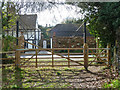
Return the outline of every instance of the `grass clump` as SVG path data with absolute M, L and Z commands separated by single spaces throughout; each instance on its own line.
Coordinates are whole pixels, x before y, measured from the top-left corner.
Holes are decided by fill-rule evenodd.
M 58 71 L 57 73 L 56 71 L 56 73 L 59 77 L 62 73 Z
M 120 80 L 112 80 L 111 83 L 107 84 L 109 83 L 105 83 L 103 87 L 106 88 L 119 88 L 120 90 Z

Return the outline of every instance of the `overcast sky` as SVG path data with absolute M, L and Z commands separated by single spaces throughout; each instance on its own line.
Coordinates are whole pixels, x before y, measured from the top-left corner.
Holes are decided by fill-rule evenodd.
M 79 18 L 83 18 L 83 15 L 79 13 L 76 12 L 79 12 L 80 9 L 81 8 L 70 5 L 62 4 L 63 5 L 59 4 L 61 5 L 55 5 L 58 7 L 53 7 L 50 11 L 50 8 L 48 11 L 48 9 L 41 11 L 37 12 L 36 15 L 37 13 L 37 18 L 38 24 L 43 25 L 41 26 L 46 26 L 46 23 L 48 25 L 55 26 L 56 24 L 60 24 L 62 22 L 66 20 L 64 19 L 68 19 L 71 18 L 69 19 L 73 18 L 77 18 L 75 19 Z M 32 13 L 26 12 L 24 8 L 23 7 L 21 14 L 34 14 L 36 13 Z M 29 1 L 30 2 L 34 0 L 22 0 L 23 1 Z M 16 2 L 16 0 L 12 0 L 10 1 Z M 61 1 L 66 1 L 64 0 L 58 0 Z M 22 1 L 20 0 L 18 0 L 18 1 Z M 43 1 L 45 0 L 40 0 Z M 48 0 L 51 1 L 53 0 Z M 6 1 L 8 0 L 4 0 Z
M 53 8 L 51 11 L 47 10 L 46 10 L 42 12 L 38 13 L 38 22 L 40 25 L 44 25 L 45 26 L 47 24 L 54 25 L 58 24 L 62 22 L 67 18 L 81 18 L 81 14 L 77 14 L 76 11 L 77 9 L 77 11 L 81 9 L 68 5 L 70 6 L 64 5 L 59 5 L 58 8 Z M 71 7 L 74 9 L 68 10 L 70 9 L 66 9 L 66 7 Z
M 80 14 L 76 13 L 79 12 L 80 8 L 70 5 L 57 5 L 57 7 L 55 7 L 50 10 L 47 9 L 43 11 L 37 12 L 37 15 L 38 19 L 37 17 L 38 24 L 43 25 L 41 26 L 46 26 L 46 23 L 48 25 L 55 26 L 56 24 L 60 24 L 62 22 L 66 20 L 64 19 L 71 18 L 77 18 L 75 19 L 80 18 L 84 17 L 81 15 L 83 14 L 78 13 Z M 26 12 L 26 14 L 32 14 L 27 12 Z M 22 14 L 24 14 L 23 12 Z

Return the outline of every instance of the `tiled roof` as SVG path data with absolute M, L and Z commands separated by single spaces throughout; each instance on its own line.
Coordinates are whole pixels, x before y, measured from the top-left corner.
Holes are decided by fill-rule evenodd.
M 33 29 L 36 29 L 36 24 L 37 14 L 25 15 L 27 14 L 23 15 L 19 15 L 19 20 L 18 18 L 19 22 L 20 29 L 23 29 L 24 28 L 28 30 L 31 29 L 29 30 Z
M 83 36 L 83 32 L 84 28 L 83 26 L 77 31 L 75 31 L 79 28 L 80 24 L 79 26 L 74 24 L 58 24 L 53 28 L 51 30 L 51 35 L 52 37 L 54 32 L 55 34 L 55 36 L 63 36 L 67 37 L 72 36 Z M 90 34 L 88 30 L 87 28 L 86 31 L 86 35 L 89 36 L 93 36 L 91 35 Z

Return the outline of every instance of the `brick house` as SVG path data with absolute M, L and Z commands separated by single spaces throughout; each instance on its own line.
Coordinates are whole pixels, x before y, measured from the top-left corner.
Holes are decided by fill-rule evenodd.
M 55 48 L 76 48 L 83 47 L 83 40 L 84 42 L 83 38 L 83 34 L 84 36 L 83 32 L 84 28 L 83 25 L 80 29 L 79 26 L 81 25 L 69 24 L 58 24 L 53 28 L 51 30 L 52 43 L 52 47 Z M 96 42 L 95 37 L 91 35 L 88 29 L 86 30 L 87 42 L 89 46 L 90 47 L 96 47 Z M 77 32 L 76 30 L 79 28 L 79 29 Z

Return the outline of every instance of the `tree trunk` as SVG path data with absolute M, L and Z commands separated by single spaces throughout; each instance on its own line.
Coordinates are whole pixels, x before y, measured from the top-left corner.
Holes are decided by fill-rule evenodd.
M 118 63 L 117 68 L 118 66 L 118 71 L 120 71 L 120 29 L 116 31 L 117 41 L 117 57 Z

